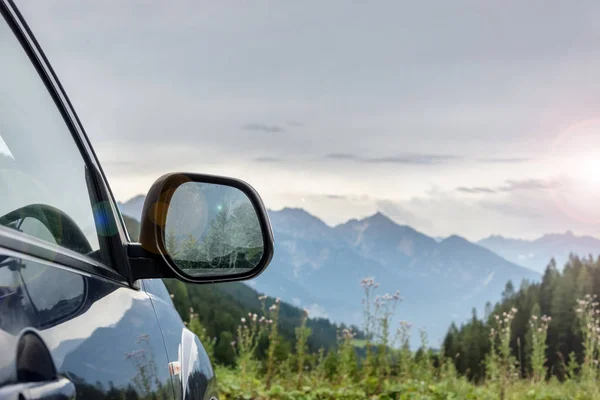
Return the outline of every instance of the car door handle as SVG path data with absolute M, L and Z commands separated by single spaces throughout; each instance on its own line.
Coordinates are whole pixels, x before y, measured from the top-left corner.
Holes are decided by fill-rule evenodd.
M 74 400 L 76 392 L 74 384 L 67 378 L 62 377 L 49 381 L 26 383 L 20 383 L 6 386 L 0 388 L 0 399 L 13 400 Z

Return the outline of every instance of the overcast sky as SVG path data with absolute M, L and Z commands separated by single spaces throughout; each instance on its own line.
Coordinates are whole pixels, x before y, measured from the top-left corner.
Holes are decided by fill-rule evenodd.
M 63 83 L 95 147 L 117 198 L 123 201 L 146 190 L 160 174 L 176 170 L 237 176 L 256 186 L 269 208 L 302 207 L 331 224 L 381 211 L 430 235 L 460 234 L 474 240 L 493 233 L 525 238 L 567 230 L 600 236 L 600 49 L 599 1 L 373 1 L 191 1 L 187 2 L 113 1 L 94 2 L 18 0 L 19 5 Z

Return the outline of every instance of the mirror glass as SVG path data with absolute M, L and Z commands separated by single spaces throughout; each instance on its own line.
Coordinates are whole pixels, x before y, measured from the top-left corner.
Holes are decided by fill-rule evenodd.
M 251 202 L 244 192 L 236 188 L 222 185 L 197 182 L 186 182 L 176 189 L 169 204 L 165 229 L 165 248 L 177 267 L 186 274 L 194 277 L 215 275 L 219 276 L 245 273 L 257 266 L 262 258 L 264 247 L 262 232 L 257 213 Z

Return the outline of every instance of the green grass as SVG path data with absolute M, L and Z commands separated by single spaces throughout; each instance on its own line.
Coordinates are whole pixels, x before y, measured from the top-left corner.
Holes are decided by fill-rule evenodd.
M 357 348 L 363 348 L 365 347 L 367 343 L 366 339 L 352 339 L 352 345 Z
M 279 376 L 270 388 L 266 388 L 263 380 L 255 379 L 252 386 L 245 386 L 239 371 L 218 367 L 216 371 L 221 391 L 220 400 L 258 399 L 299 400 L 336 400 L 340 399 L 353 400 L 365 399 L 430 400 L 470 399 L 493 400 L 501 400 L 499 388 L 493 385 L 475 385 L 462 378 L 437 379 L 429 382 L 412 379 L 386 382 L 381 389 L 373 393 L 366 390 L 363 382 L 337 384 L 327 381 L 321 381 L 312 376 L 299 388 L 295 384 L 294 375 Z M 600 399 L 597 388 L 584 385 L 575 381 L 560 382 L 554 381 L 533 384 L 526 381 L 517 381 L 507 387 L 504 396 L 504 400 L 567 400 Z

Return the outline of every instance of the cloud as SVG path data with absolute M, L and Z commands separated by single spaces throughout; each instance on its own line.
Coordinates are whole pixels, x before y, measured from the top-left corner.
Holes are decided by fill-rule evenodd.
M 362 160 L 362 157 L 359 156 L 354 154 L 346 153 L 331 153 L 324 156 L 325 159 L 342 160 L 356 160 L 354 161 Z
M 530 179 L 526 180 L 507 180 L 505 185 L 497 188 L 498 191 L 505 192 L 509 192 L 519 190 L 543 190 L 558 187 L 559 183 L 554 181 L 550 181 L 537 179 Z
M 458 187 L 454 190 L 464 193 L 473 194 L 492 194 L 500 192 L 511 192 L 525 190 L 545 190 L 555 188 L 561 185 L 556 181 L 543 180 L 539 179 L 528 179 L 526 180 L 506 180 L 504 185 L 496 187 L 468 187 L 464 186 Z
M 390 200 L 379 200 L 376 204 L 378 209 L 383 213 L 398 223 L 405 224 L 418 229 L 428 230 L 433 226 L 432 222 L 426 218 L 421 217 L 407 209 L 398 203 Z
M 394 164 L 417 165 L 423 165 L 440 164 L 455 160 L 462 159 L 461 156 L 450 154 L 441 154 L 413 153 L 394 156 L 374 157 L 364 157 L 356 154 L 348 153 L 331 153 L 324 156 L 327 159 L 342 160 L 346 160 L 364 163 L 375 164 Z
M 286 161 L 285 159 L 278 157 L 273 157 L 266 156 L 262 157 L 258 157 L 254 158 L 254 161 L 262 163 L 285 163 Z
M 268 133 L 281 133 L 286 132 L 284 128 L 278 125 L 272 125 L 261 123 L 248 123 L 244 125 L 243 124 L 242 129 L 248 131 L 252 131 Z
M 490 188 L 484 187 L 463 187 L 465 186 L 456 188 L 456 190 L 465 193 L 470 193 L 474 194 L 481 193 L 496 193 L 496 191 Z
M 478 162 L 483 163 L 492 163 L 509 164 L 522 163 L 527 162 L 531 160 L 530 158 L 520 157 L 493 157 L 489 158 L 481 158 L 477 160 Z
M 287 125 L 294 127 L 304 127 L 305 125 L 305 123 L 300 121 L 289 121 L 288 120 Z
M 347 196 L 334 194 L 329 194 L 324 196 L 329 199 L 339 200 L 343 200 L 347 198 Z
M 445 154 L 407 154 L 405 155 L 388 157 L 370 158 L 364 159 L 364 162 L 382 164 L 397 164 L 420 165 L 440 164 L 455 160 L 463 158 L 457 155 Z

